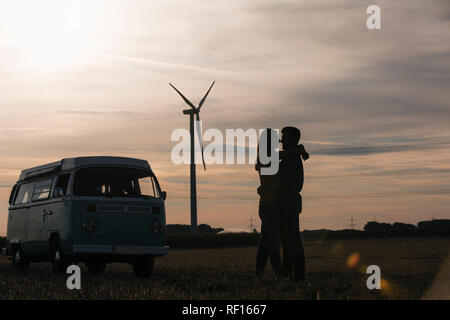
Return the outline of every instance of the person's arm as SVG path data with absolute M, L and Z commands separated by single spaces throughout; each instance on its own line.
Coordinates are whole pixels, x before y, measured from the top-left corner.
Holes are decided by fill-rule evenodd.
M 297 148 L 299 151 L 302 157 L 305 161 L 309 159 L 309 154 L 306 150 L 304 146 L 301 144 L 297 146 Z
M 285 157 L 285 158 L 280 165 L 280 192 L 289 194 L 301 192 L 303 185 L 303 166 L 300 159 L 298 155 L 290 155 Z
M 304 146 L 301 144 L 294 149 L 290 150 L 281 150 L 279 153 L 280 160 L 281 159 L 283 159 L 290 155 L 293 155 L 300 154 L 305 161 L 309 159 L 309 154 L 306 150 Z
M 299 159 L 298 168 L 297 167 L 298 177 L 298 192 L 301 192 L 303 187 L 304 181 L 304 175 L 303 164 L 301 160 L 302 159 Z

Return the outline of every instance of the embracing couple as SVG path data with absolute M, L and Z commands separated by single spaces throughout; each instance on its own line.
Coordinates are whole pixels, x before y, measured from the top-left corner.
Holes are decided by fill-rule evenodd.
M 305 279 L 305 257 L 299 229 L 299 215 L 302 210 L 302 199 L 300 193 L 303 186 L 304 178 L 302 161 L 310 158 L 303 145 L 299 144 L 301 134 L 299 129 L 294 127 L 284 127 L 281 132 L 282 136 L 280 141 L 282 145 L 282 149 L 279 154 L 279 169 L 277 173 L 272 175 L 261 175 L 261 168 L 272 164 L 262 165 L 258 159 L 255 169 L 259 172 L 260 182 L 257 192 L 260 196 L 259 209 L 259 215 L 261 219 L 261 235 L 257 254 L 256 269 L 257 276 L 261 276 L 268 258 L 270 258 L 272 268 L 277 277 L 285 277 L 296 281 Z M 263 146 L 269 149 L 266 154 L 270 154 L 270 144 L 260 142 L 259 147 Z M 283 264 L 281 264 L 280 251 L 280 242 L 283 249 Z

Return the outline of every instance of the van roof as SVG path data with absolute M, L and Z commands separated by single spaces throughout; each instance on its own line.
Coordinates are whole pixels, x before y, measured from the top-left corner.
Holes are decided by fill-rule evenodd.
M 22 171 L 19 180 L 23 180 L 27 178 L 54 172 L 72 170 L 79 167 L 101 165 L 110 165 L 129 166 L 136 167 L 151 171 L 149 163 L 145 160 L 124 157 L 104 156 L 90 156 L 86 157 L 65 158 L 59 161 L 23 170 Z

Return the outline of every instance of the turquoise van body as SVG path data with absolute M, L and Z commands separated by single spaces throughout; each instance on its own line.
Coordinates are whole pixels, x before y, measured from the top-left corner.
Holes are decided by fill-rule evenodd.
M 154 258 L 168 254 L 169 249 L 166 245 L 165 229 L 165 192 L 161 191 L 158 181 L 147 161 L 138 159 L 118 157 L 80 157 L 66 159 L 34 168 L 23 170 L 18 181 L 12 189 L 9 201 L 7 236 L 8 245 L 6 253 L 12 257 L 13 265 L 16 269 L 24 269 L 33 261 L 51 261 L 55 272 L 65 272 L 65 268 L 72 263 L 84 262 L 92 273 L 99 273 L 104 271 L 106 264 L 112 262 L 124 262 L 132 264 L 137 276 L 145 277 L 150 275 L 153 268 Z

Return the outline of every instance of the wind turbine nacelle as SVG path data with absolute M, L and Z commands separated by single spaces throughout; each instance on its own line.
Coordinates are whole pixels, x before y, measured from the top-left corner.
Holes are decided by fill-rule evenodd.
M 197 112 L 195 110 L 191 109 L 185 109 L 184 111 L 183 109 L 183 114 L 194 114 Z

